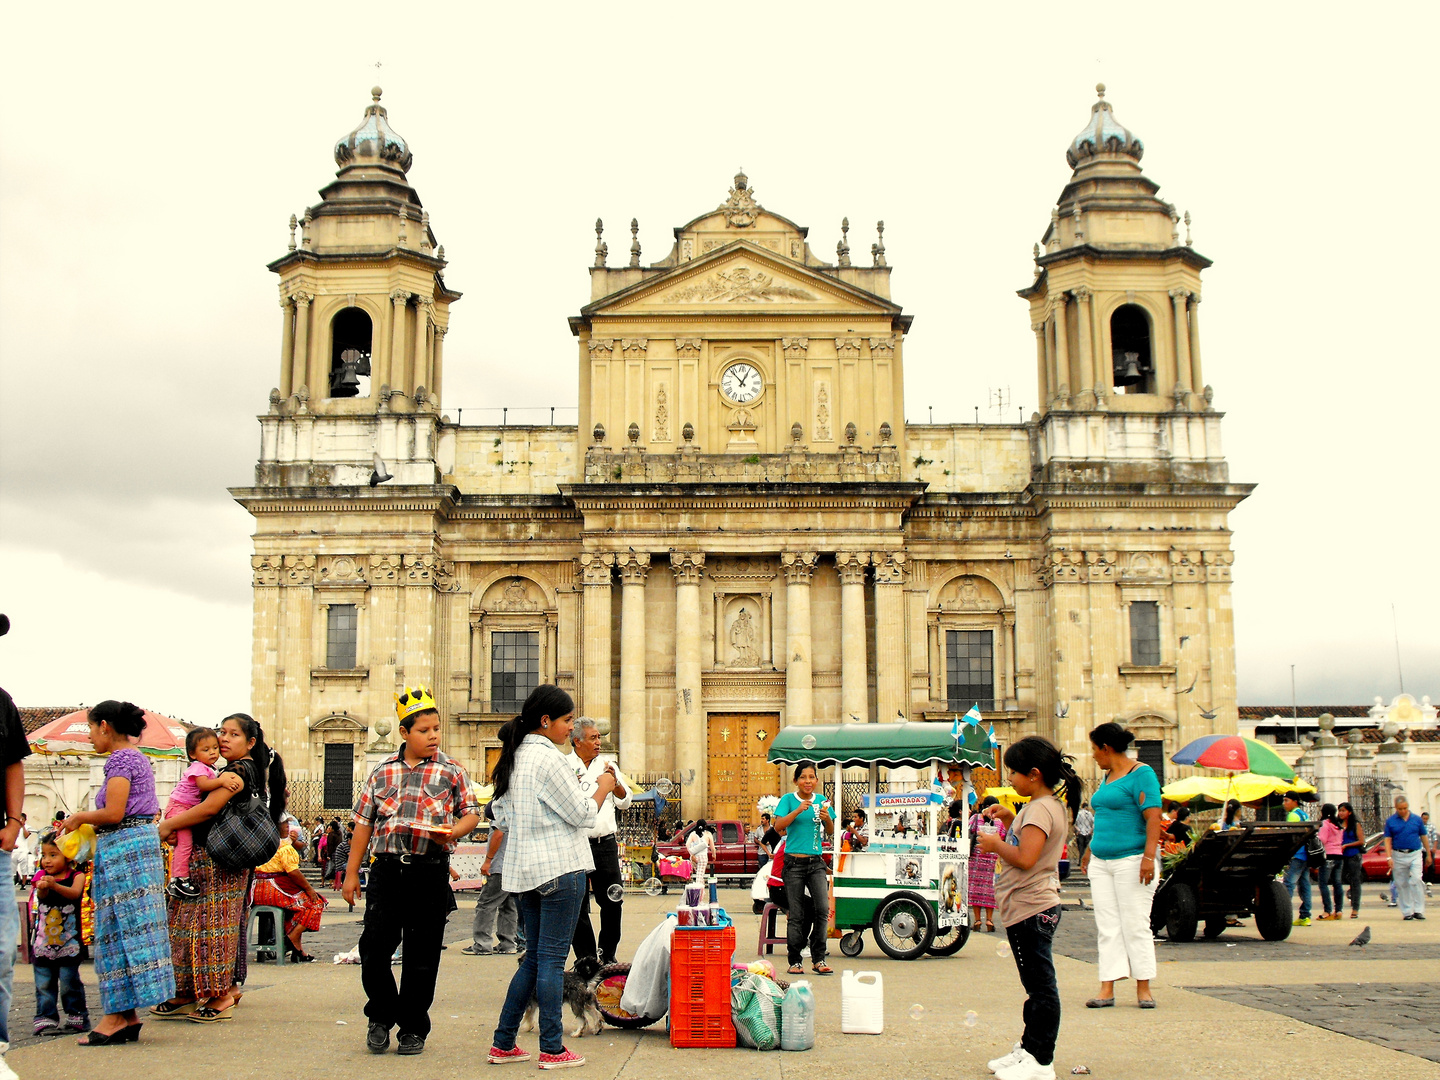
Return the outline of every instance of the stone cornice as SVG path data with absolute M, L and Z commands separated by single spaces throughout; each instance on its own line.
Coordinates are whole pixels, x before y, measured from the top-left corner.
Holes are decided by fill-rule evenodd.
M 384 488 L 350 487 L 338 488 L 238 487 L 228 489 L 233 498 L 253 514 L 270 513 L 352 512 L 358 510 L 373 512 L 428 512 L 448 515 L 459 502 L 460 490 L 452 486 L 422 486 L 391 486 Z

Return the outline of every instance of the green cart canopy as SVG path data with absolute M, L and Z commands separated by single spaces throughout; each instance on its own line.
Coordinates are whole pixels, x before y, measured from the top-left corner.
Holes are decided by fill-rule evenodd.
M 978 726 L 962 725 L 962 740 L 958 745 L 953 735 L 951 720 L 881 724 L 861 723 L 834 725 L 795 725 L 784 728 L 778 733 L 767 754 L 771 763 L 797 764 L 803 761 L 813 762 L 818 766 L 865 767 L 872 766 L 926 768 L 932 761 L 995 768 L 994 755 L 987 732 Z

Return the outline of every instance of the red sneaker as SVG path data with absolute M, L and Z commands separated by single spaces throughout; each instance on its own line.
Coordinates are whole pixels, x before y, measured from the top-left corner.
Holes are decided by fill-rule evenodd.
M 557 1054 L 540 1053 L 539 1060 L 539 1068 L 543 1070 L 577 1067 L 583 1066 L 587 1059 L 563 1047 L 561 1053 Z
M 522 1062 L 530 1060 L 531 1055 L 517 1045 L 509 1050 L 502 1050 L 493 1046 L 490 1050 L 487 1059 L 489 1064 L 502 1064 L 512 1062 Z

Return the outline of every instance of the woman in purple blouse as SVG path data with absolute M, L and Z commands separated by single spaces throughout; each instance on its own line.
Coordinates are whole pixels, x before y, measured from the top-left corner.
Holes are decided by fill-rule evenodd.
M 95 931 L 94 962 L 103 1016 L 79 1044 L 94 1046 L 138 1041 L 141 1024 L 135 1009 L 164 1002 L 175 993 L 169 935 L 163 898 L 164 868 L 155 822 L 160 810 L 151 765 L 136 746 L 145 726 L 144 713 L 132 703 L 107 700 L 89 709 L 90 741 L 97 754 L 109 754 L 104 769 L 105 785 L 95 796 L 96 809 L 71 815 L 61 827 L 68 832 L 88 823 L 98 832 L 92 887 Z

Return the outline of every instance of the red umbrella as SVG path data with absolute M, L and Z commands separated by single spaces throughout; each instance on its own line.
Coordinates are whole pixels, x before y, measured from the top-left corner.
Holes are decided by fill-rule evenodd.
M 29 735 L 28 742 L 35 752 L 44 754 L 93 753 L 88 737 L 89 728 L 88 711 L 83 709 L 68 714 L 46 724 Z M 146 725 L 137 747 L 149 756 L 184 757 L 187 730 L 180 722 L 158 713 L 144 711 Z

